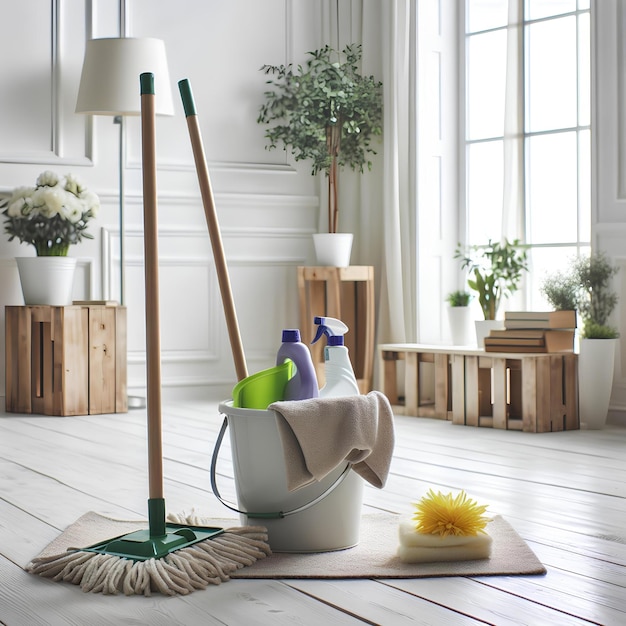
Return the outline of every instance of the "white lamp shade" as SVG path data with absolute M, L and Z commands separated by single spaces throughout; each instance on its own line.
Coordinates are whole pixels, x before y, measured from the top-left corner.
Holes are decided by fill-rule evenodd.
M 76 113 L 104 115 L 137 115 L 141 114 L 140 75 L 146 72 L 153 72 L 155 83 L 155 103 L 156 113 L 160 115 L 174 115 L 174 109 L 165 46 L 162 40 L 151 38 L 105 38 L 89 40 L 87 44 L 76 107 Z

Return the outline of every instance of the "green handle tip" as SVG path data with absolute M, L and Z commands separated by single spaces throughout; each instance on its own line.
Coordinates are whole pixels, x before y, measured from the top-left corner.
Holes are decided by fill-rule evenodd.
M 190 84 L 188 79 L 180 80 L 178 84 L 183 104 L 185 115 L 186 116 L 196 115 L 196 110 L 192 92 Z
M 148 94 L 155 95 L 154 78 L 154 74 L 149 72 L 143 73 L 140 76 L 141 95 Z

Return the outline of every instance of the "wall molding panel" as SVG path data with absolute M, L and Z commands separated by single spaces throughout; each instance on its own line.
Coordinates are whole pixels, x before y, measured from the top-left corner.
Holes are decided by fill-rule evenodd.
M 6 49 L 13 51 L 11 63 L 6 63 L 0 73 L 4 85 L 11 84 L 12 88 L 5 91 L 4 98 L 10 99 L 9 106 L 14 105 L 13 114 L 2 116 L 0 123 L 0 135 L 3 139 L 0 151 L 0 163 L 47 164 L 59 166 L 76 165 L 87 165 L 91 163 L 88 135 L 91 131 L 91 121 L 75 114 L 74 110 L 85 44 L 89 1 L 67 3 L 56 0 L 21 0 L 11 9 L 18 14 L 11 21 L 11 28 L 3 30 Z M 21 54 L 24 49 L 24 42 L 28 42 L 28 54 Z

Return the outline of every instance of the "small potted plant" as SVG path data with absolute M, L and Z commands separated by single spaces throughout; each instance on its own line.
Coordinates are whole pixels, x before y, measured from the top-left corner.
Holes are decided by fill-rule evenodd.
M 575 260 L 573 267 L 573 274 L 579 284 L 578 312 L 582 320 L 582 330 L 579 354 L 579 413 L 581 424 L 587 428 L 595 429 L 604 427 L 607 419 L 613 383 L 615 354 L 619 335 L 616 328 L 609 323 L 609 319 L 618 302 L 618 297 L 613 288 L 612 281 L 619 268 L 613 264 L 605 254 L 598 252 Z
M 337 234 L 339 226 L 338 173 L 340 168 L 346 166 L 362 173 L 373 166 L 369 156 L 375 153 L 371 140 L 382 133 L 382 84 L 372 76 L 363 76 L 359 70 L 362 51 L 360 45 L 353 44 L 345 47 L 341 53 L 327 45 L 320 49 L 309 53 L 306 63 L 293 68 L 293 64 L 276 66 L 264 65 L 261 69 L 269 78 L 266 83 L 272 87 L 265 92 L 266 102 L 261 106 L 257 122 L 266 126 L 265 136 L 268 141 L 267 149 L 274 149 L 280 144 L 290 149 L 296 160 L 311 160 L 313 176 L 323 171 L 328 178 L 328 235 Z M 348 262 L 335 264 L 348 265 L 352 240 L 352 234 L 342 233 L 342 238 L 349 242 Z
M 453 345 L 469 345 L 473 343 L 472 336 L 470 305 L 472 295 L 468 291 L 462 290 L 456 290 L 447 295 L 446 300 L 449 305 L 448 310 L 448 315 Z
M 574 309 L 578 311 L 582 324 L 579 348 L 578 370 L 579 378 L 579 413 L 581 426 L 593 429 L 602 428 L 606 422 L 613 382 L 615 353 L 618 335 L 617 329 L 609 323 L 609 319 L 617 304 L 618 298 L 612 284 L 613 278 L 619 270 L 604 253 L 598 252 L 590 255 L 574 258 L 569 271 L 556 273 L 548 276 L 544 281 L 541 289 L 549 303 L 556 309 Z
M 475 245 L 464 249 L 459 243 L 455 252 L 454 258 L 460 260 L 462 269 L 468 269 L 467 283 L 471 290 L 476 291 L 485 323 L 476 322 L 478 346 L 482 347 L 484 337 L 488 335 L 491 329 L 502 326 L 501 322 L 496 322 L 497 314 L 502 300 L 509 297 L 519 289 L 524 272 L 528 270 L 527 246 L 521 244 L 517 238 L 511 242 L 505 239 L 501 243 L 490 240 L 485 245 Z
M 83 238 L 94 239 L 87 231 L 88 222 L 97 215 L 99 208 L 98 197 L 81 184 L 77 178 L 69 174 L 64 179 L 52 172 L 46 171 L 38 176 L 35 187 L 18 187 L 12 193 L 3 212 L 5 219 L 4 226 L 10 242 L 15 239 L 35 247 L 36 257 L 16 257 L 26 305 L 35 304 L 61 306 L 71 303 L 71 295 L 76 259 L 67 256 L 71 245 L 81 242 Z M 60 279 L 61 283 L 56 282 L 53 277 Z

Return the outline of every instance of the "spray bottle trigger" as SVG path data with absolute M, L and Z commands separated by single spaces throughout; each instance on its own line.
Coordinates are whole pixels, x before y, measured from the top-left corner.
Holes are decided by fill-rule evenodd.
M 321 325 L 319 326 L 318 327 L 317 332 L 315 337 L 312 341 L 311 343 L 313 344 L 317 342 L 328 330 L 325 326 Z

